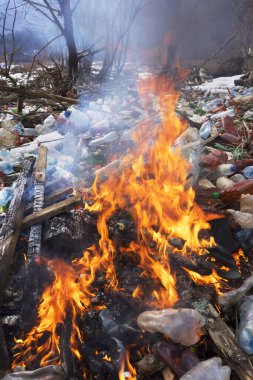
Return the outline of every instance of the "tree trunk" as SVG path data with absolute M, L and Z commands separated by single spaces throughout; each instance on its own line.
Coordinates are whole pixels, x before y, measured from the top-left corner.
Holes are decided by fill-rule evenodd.
M 76 44 L 74 34 L 72 17 L 72 13 L 70 5 L 70 0 L 63 0 L 60 4 L 64 21 L 64 35 L 66 42 L 68 50 L 68 67 L 69 77 L 72 81 L 75 77 L 78 72 L 78 56 Z

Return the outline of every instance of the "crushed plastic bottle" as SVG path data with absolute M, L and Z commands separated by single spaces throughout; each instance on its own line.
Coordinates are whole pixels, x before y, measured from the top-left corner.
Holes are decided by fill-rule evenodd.
M 4 187 L 0 192 L 0 206 L 3 207 L 7 206 L 8 204 L 11 200 L 13 196 L 13 189 L 9 187 Z
M 140 314 L 137 319 L 137 322 L 140 328 L 151 333 L 159 332 L 170 338 L 175 342 L 187 346 L 193 345 L 199 341 L 201 336 L 201 329 L 205 324 L 205 319 L 197 310 L 193 309 L 172 309 L 154 310 L 146 311 Z
M 216 184 L 217 189 L 221 190 L 222 191 L 231 186 L 234 185 L 234 182 L 230 179 L 224 176 L 222 176 L 217 179 Z
M 114 142 L 114 141 L 118 140 L 119 136 L 117 132 L 116 131 L 112 131 L 110 132 L 104 136 L 90 141 L 89 146 L 93 147 L 101 145 L 108 143 Z
M 197 366 L 192 369 L 180 378 L 180 380 L 230 380 L 231 370 L 229 366 L 222 366 L 222 362 L 221 358 L 217 357 L 213 357 L 213 358 L 200 362 Z
M 227 209 L 227 213 L 231 215 L 237 224 L 239 224 L 241 228 L 246 229 L 252 229 L 253 227 L 253 215 L 248 213 L 246 213 L 239 211 L 231 209 Z
M 206 140 L 209 136 L 210 138 L 211 132 L 211 122 L 209 121 L 207 121 L 203 123 L 199 131 L 199 134 L 200 138 Z
M 240 306 L 240 320 L 238 333 L 239 337 L 239 342 L 240 346 L 246 353 L 250 355 L 253 354 L 253 297 L 252 295 L 244 298 Z
M 234 174 L 237 170 L 237 167 L 233 164 L 222 164 L 217 167 L 217 172 L 220 174 L 218 175 L 227 176 Z

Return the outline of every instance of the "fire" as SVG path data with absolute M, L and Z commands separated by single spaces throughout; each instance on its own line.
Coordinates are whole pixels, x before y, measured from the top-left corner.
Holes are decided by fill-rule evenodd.
M 130 362 L 129 353 L 127 350 L 125 353 L 125 355 L 122 359 L 121 368 L 119 372 L 119 380 L 135 380 L 137 379 L 136 375 L 136 371 L 133 367 Z
M 200 285 L 211 285 L 215 290 L 217 294 L 222 294 L 222 290 L 221 292 L 222 286 L 222 281 L 226 281 L 220 277 L 216 272 L 214 269 L 211 275 L 205 276 L 200 275 L 200 274 L 183 267 L 184 270 L 188 273 L 189 277 L 193 280 L 195 284 Z
M 147 94 L 147 104 L 152 101 L 152 94 L 159 93 L 160 103 L 160 121 L 155 126 L 152 119 L 141 123 L 133 138 L 136 146 L 124 156 L 118 166 L 116 174 L 109 174 L 107 182 L 101 182 L 97 177 L 91 190 L 83 192 L 86 202 L 85 209 L 98 214 L 97 227 L 100 237 L 98 248 L 93 247 L 85 251 L 82 258 L 69 263 L 56 259 L 47 262 L 47 266 L 54 273 L 54 282 L 44 290 L 38 310 L 38 322 L 25 339 L 16 341 L 16 348 L 19 352 L 15 356 L 13 367 L 22 363 L 39 363 L 41 367 L 54 358 L 54 364 L 61 363 L 60 332 L 64 327 L 65 321 L 69 319 L 72 323 L 70 342 L 73 355 L 80 360 L 79 344 L 83 338 L 77 321 L 85 312 L 91 309 L 91 299 L 95 294 L 94 283 L 97 273 L 103 271 L 109 288 L 117 290 L 119 286 L 114 261 L 117 254 L 128 254 L 142 271 L 142 276 L 153 280 L 154 287 L 146 302 L 155 307 L 170 307 L 177 301 L 176 280 L 170 266 L 170 255 L 175 252 L 190 256 L 192 252 L 204 253 L 206 248 L 213 244 L 212 240 L 199 239 L 199 232 L 204 229 L 209 229 L 208 218 L 194 200 L 195 194 L 193 189 L 187 185 L 187 177 L 190 167 L 189 163 L 181 157 L 179 150 L 173 150 L 173 143 L 187 126 L 174 112 L 178 96 L 172 86 L 159 79 L 155 81 L 140 83 L 140 94 Z M 119 210 L 127 210 L 134 220 L 137 232 L 137 239 L 126 248 L 117 251 L 114 242 L 110 239 L 107 221 Z M 136 373 L 130 363 L 127 353 L 118 376 L 120 380 L 127 378 L 136 379 Z M 169 242 L 173 238 L 181 238 L 184 242 L 184 247 L 180 250 L 172 246 Z M 133 297 L 143 297 L 144 293 L 139 285 L 133 293 Z M 205 279 L 210 283 L 215 283 L 213 275 Z M 195 281 L 202 283 L 203 279 L 194 274 Z M 216 284 L 216 290 L 220 292 L 220 287 Z
M 244 253 L 242 249 L 239 249 L 238 252 L 234 253 L 233 256 L 233 257 L 236 262 L 236 266 L 237 266 L 239 271 L 241 271 L 240 268 L 241 261 L 243 261 L 247 262 L 247 258 Z
M 178 96 L 171 85 L 167 85 L 163 80 L 140 82 L 140 94 L 147 94 L 147 103 L 151 98 L 150 94 L 160 93 L 161 122 L 154 126 L 153 121 L 148 120 L 142 123 L 134 134 L 135 148 L 121 159 L 120 169 L 116 175 L 110 175 L 106 182 L 100 183 L 97 179 L 93 186 L 91 196 L 84 193 L 84 197 L 90 201 L 86 206 L 87 210 L 99 213 L 97 226 L 100 237 L 99 247 L 108 260 L 112 263 L 116 254 L 114 246 L 108 235 L 107 221 L 116 211 L 121 209 L 128 210 L 134 219 L 137 230 L 137 241 L 131 243 L 131 250 L 139 259 L 139 267 L 143 270 L 143 275 L 153 279 L 160 289 L 152 294 L 155 299 L 152 304 L 160 307 L 173 305 L 177 299 L 175 280 L 170 268 L 169 254 L 178 250 L 170 245 L 169 238 L 180 238 L 186 242 L 180 253 L 186 255 L 194 251 L 200 254 L 214 242 L 199 239 L 200 230 L 209 228 L 206 215 L 194 202 L 195 193 L 191 187 L 187 187 L 187 177 L 190 167 L 189 163 L 180 156 L 180 152 L 173 150 L 173 144 L 178 136 L 184 131 L 186 125 L 174 112 Z M 114 284 L 117 281 L 113 277 Z

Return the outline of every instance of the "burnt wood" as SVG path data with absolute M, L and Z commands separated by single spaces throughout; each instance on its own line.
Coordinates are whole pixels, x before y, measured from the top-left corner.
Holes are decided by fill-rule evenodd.
M 40 211 L 34 213 L 24 218 L 21 228 L 25 229 L 35 224 L 41 223 L 42 222 L 52 217 L 60 214 L 70 210 L 78 206 L 83 206 L 83 202 L 82 197 L 81 195 L 76 195 L 67 199 L 56 204 L 54 204 Z
M 210 303 L 207 303 L 205 308 L 200 310 L 196 305 L 196 307 L 206 318 L 206 324 L 205 328 L 226 362 L 236 373 L 241 380 L 253 380 L 253 368 L 252 363 L 250 359 L 247 354 L 243 352 L 241 348 L 237 344 L 235 336 L 233 332 L 221 318 L 220 316 Z
M 10 270 L 21 225 L 23 220 L 24 207 L 25 195 L 25 190 L 28 178 L 33 168 L 35 160 L 33 157 L 29 157 L 24 160 L 23 167 L 16 184 L 14 190 L 14 195 L 12 199 L 3 225 L 0 232 L 0 306 L 2 305 L 3 297 L 4 292 L 8 278 L 9 278 Z

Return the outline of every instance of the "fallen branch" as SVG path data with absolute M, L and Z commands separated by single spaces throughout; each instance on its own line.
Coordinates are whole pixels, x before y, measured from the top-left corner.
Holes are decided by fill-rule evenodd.
M 51 99 L 58 102 L 63 103 L 74 104 L 78 104 L 79 100 L 77 99 L 64 97 L 59 95 L 51 94 L 41 90 L 37 90 L 28 88 L 22 89 L 18 87 L 14 87 L 2 85 L 0 85 L 0 92 L 6 92 L 19 94 L 27 98 L 40 98 Z

